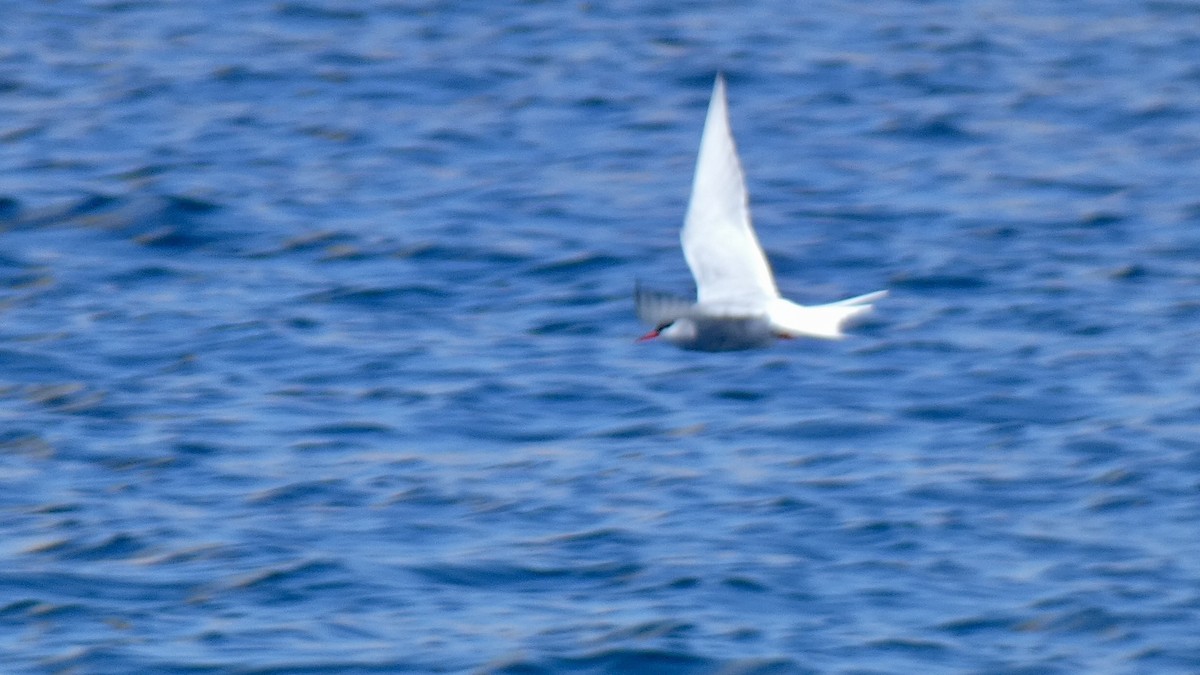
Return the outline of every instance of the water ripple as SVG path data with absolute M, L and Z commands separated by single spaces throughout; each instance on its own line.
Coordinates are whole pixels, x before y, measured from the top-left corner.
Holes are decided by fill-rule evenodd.
M 470 5 L 220 1 L 204 7 L 133 2 L 11 3 L 0 61 L 0 465 L 3 553 L 0 647 L 12 672 L 690 672 L 1194 672 L 1200 612 L 1195 392 L 1200 388 L 1196 297 L 1198 111 L 1195 8 L 1181 2 L 1095 3 L 1085 13 L 1029 2 L 997 7 L 895 3 L 796 8 L 774 0 L 734 9 L 665 3 Z M 692 284 L 677 239 L 713 71 L 724 70 L 759 233 L 785 293 L 806 302 L 890 287 L 880 311 L 844 342 L 793 342 L 759 353 L 700 355 L 640 344 L 630 296 L 635 280 L 688 294 Z

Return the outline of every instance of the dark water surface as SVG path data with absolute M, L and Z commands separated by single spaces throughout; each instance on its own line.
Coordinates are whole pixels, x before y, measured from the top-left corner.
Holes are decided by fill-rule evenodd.
M 849 2 L 724 4 L 660 2 L 5 2 L 0 38 L 0 653 L 4 673 L 364 673 L 476 671 L 494 673 L 1200 673 L 1200 5 L 1190 2 Z M 815 303 L 887 287 L 893 294 L 846 342 L 790 342 L 762 352 L 698 354 L 633 343 L 632 283 L 690 292 L 677 237 L 713 73 L 725 70 L 758 228 L 786 295 Z

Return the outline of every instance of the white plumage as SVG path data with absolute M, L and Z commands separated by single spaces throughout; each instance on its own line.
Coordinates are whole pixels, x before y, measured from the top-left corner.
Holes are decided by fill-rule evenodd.
M 872 310 L 872 302 L 886 295 L 886 291 L 878 291 L 827 304 L 806 307 L 781 297 L 770 268 L 751 223 L 744 176 L 730 128 L 725 80 L 718 74 L 713 89 L 701 141 L 685 223 L 681 235 L 682 249 L 697 286 L 697 302 L 684 310 L 679 303 L 664 303 L 662 294 L 638 293 L 638 315 L 656 327 L 645 339 L 661 336 L 685 348 L 714 351 L 764 346 L 777 337 L 812 337 L 832 339 L 843 337 L 842 329 L 849 321 Z M 664 316 L 663 306 L 670 305 L 676 309 Z

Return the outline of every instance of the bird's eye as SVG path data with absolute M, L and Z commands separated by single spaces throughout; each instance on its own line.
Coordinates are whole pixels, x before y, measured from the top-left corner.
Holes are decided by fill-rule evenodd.
M 669 321 L 661 324 L 656 327 L 655 332 L 660 332 L 665 329 L 672 325 L 673 325 L 674 321 Z

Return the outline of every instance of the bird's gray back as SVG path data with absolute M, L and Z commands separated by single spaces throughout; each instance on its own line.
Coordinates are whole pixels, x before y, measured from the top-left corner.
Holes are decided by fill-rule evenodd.
M 699 351 L 729 351 L 759 348 L 768 346 L 774 342 L 775 336 L 766 318 L 742 318 L 694 316 L 685 319 L 694 325 L 694 333 L 685 341 L 676 342 L 681 348 Z

